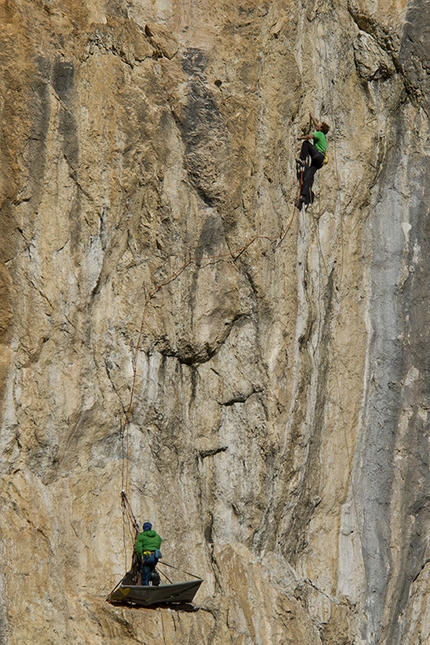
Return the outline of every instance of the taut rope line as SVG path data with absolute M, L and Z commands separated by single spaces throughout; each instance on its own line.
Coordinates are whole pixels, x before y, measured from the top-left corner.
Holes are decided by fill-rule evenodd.
M 293 212 L 284 228 L 279 235 L 274 236 L 266 235 L 257 235 L 253 237 L 240 247 L 234 250 L 211 256 L 195 256 L 191 257 L 185 262 L 172 274 L 167 278 L 159 283 L 148 295 L 144 304 L 141 322 L 139 330 L 137 342 L 134 348 L 134 355 L 132 359 L 133 371 L 133 376 L 128 405 L 125 412 L 125 417 L 122 430 L 123 434 L 123 463 L 122 490 L 121 494 L 124 508 L 128 514 L 128 508 L 124 503 L 124 499 L 130 507 L 127 496 L 129 489 L 129 430 L 136 387 L 138 370 L 137 358 L 140 351 L 144 333 L 146 316 L 149 305 L 159 291 L 177 279 L 190 265 L 199 263 L 205 260 L 209 260 L 202 268 L 209 266 L 219 261 L 230 260 L 234 262 L 253 244 L 259 240 L 267 240 L 272 244 L 276 242 L 275 251 L 284 239 L 290 228 L 294 219 L 296 209 L 295 206 Z

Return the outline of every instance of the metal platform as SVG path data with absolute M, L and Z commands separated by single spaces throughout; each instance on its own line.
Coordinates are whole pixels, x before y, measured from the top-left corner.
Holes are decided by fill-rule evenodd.
M 203 580 L 197 579 L 190 582 L 185 582 L 169 584 L 161 584 L 158 586 L 132 586 L 120 585 L 108 598 L 109 601 L 146 606 L 175 603 L 192 602 Z

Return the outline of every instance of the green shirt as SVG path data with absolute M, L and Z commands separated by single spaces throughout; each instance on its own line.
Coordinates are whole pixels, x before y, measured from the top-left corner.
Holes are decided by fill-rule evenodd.
M 142 559 L 142 553 L 145 551 L 155 551 L 156 549 L 160 549 L 162 539 L 153 529 L 148 531 L 142 532 L 138 536 L 135 549 L 140 559 Z
M 313 133 L 314 145 L 318 151 L 325 155 L 327 147 L 327 143 L 326 138 L 324 133 L 320 131 L 316 131 Z

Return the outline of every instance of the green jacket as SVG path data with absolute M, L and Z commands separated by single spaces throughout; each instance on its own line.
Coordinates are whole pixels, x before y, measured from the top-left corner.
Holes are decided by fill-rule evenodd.
M 145 551 L 155 551 L 156 549 L 160 549 L 162 538 L 153 530 L 148 530 L 150 531 L 141 532 L 138 536 L 135 549 L 137 554 L 140 559 L 142 559 L 142 553 Z

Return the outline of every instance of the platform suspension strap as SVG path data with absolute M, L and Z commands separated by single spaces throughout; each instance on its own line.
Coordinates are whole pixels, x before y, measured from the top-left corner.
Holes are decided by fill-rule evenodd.
M 196 575 L 186 571 L 167 563 L 168 562 L 163 561 L 159 561 L 157 565 L 157 566 L 161 564 L 165 565 L 170 568 L 175 569 L 190 576 L 199 580 L 201 580 L 201 577 L 197 576 Z

